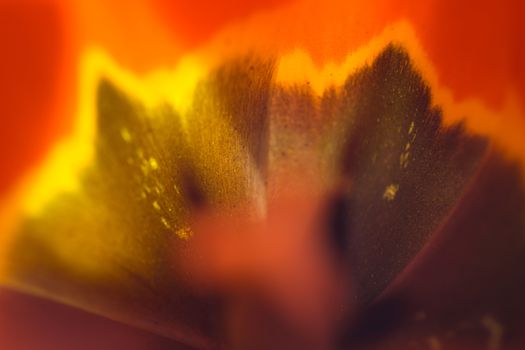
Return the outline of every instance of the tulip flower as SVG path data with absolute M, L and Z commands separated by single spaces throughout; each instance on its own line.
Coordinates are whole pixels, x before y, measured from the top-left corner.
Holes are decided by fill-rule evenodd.
M 518 349 L 525 344 L 525 275 L 525 190 L 523 181 L 525 142 L 524 6 L 518 1 L 351 1 L 288 0 L 193 2 L 156 0 L 120 1 L 5 0 L 0 5 L 2 95 L 0 202 L 0 272 L 2 316 L 0 344 L 11 349 L 127 348 L 234 349 Z

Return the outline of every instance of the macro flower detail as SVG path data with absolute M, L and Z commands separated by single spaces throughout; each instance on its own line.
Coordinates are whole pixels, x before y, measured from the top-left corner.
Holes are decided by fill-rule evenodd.
M 105 76 L 96 83 L 96 132 L 93 163 L 80 173 L 80 188 L 59 193 L 39 211 L 28 216 L 14 237 L 7 265 L 8 280 L 18 286 L 161 333 L 198 348 L 210 348 L 229 341 L 220 331 L 230 305 L 212 294 L 205 296 L 194 293 L 186 270 L 173 265 L 173 256 L 183 255 L 194 235 L 190 218 L 204 206 L 231 213 L 239 211 L 256 221 L 265 220 L 267 203 L 290 193 L 312 192 L 330 209 L 319 232 L 330 244 L 330 254 L 340 256 L 339 264 L 347 265 L 355 294 L 355 309 L 345 317 L 354 321 L 336 334 L 342 346 L 354 348 L 380 348 L 391 334 L 401 347 L 446 344 L 467 341 L 482 344 L 486 338 L 500 347 L 503 334 L 512 338 L 514 324 L 521 321 L 519 271 L 497 271 L 524 254 L 520 239 L 523 225 L 520 204 L 524 202 L 518 167 L 508 160 L 484 137 L 471 134 L 460 124 L 444 126 L 440 108 L 432 103 L 431 92 L 403 47 L 388 44 L 374 60 L 348 76 L 342 86 L 316 95 L 308 83 L 286 86 L 275 81 L 275 64 L 255 57 L 242 57 L 218 66 L 196 84 L 190 107 L 182 113 L 168 103 L 149 106 Z M 498 235 L 489 234 L 503 219 L 509 226 Z M 217 264 L 212 255 L 204 258 L 204 264 Z M 467 293 L 462 289 L 477 286 L 478 290 Z M 463 310 L 462 314 L 450 315 L 450 310 Z M 465 287 L 459 277 L 469 280 L 469 287 Z M 485 301 L 491 291 L 499 296 Z M 279 237 L 267 236 L 278 245 Z M 507 309 L 510 300 L 519 302 Z
M 520 349 L 525 343 L 525 275 L 524 100 L 522 4 L 514 0 L 466 2 L 459 3 L 446 0 L 421 2 L 372 0 L 333 1 L 299 0 L 220 1 L 139 0 L 125 3 L 117 1 L 8 0 L 0 4 L 1 86 L 0 152 L 4 160 L 0 174 L 0 342 L 6 349 L 223 349 L 242 350 L 277 349 L 319 350 L 358 349 Z

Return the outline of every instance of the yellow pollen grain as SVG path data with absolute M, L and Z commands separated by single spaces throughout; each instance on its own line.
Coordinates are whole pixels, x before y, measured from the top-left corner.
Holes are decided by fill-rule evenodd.
M 180 196 L 181 194 L 179 189 L 177 185 L 173 185 L 174 191 L 175 189 L 176 194 Z
M 154 170 L 157 170 L 159 167 L 159 165 L 156 159 L 152 157 L 149 158 L 149 163 L 150 167 Z
M 155 210 L 160 211 L 161 208 L 158 202 L 156 201 L 155 200 L 152 204 L 152 206 L 153 206 Z
M 132 137 L 128 129 L 127 128 L 123 128 L 120 130 L 120 134 L 123 140 L 128 143 L 132 140 Z
M 180 239 L 187 240 L 191 237 L 193 233 L 192 232 L 189 228 L 183 228 L 179 229 L 175 232 L 176 234 Z
M 406 168 L 408 166 L 409 156 L 410 156 L 410 152 L 406 151 L 407 152 L 403 152 L 400 156 L 400 165 L 402 168 Z
M 414 130 L 415 125 L 414 122 L 411 122 L 410 126 L 409 127 L 408 133 L 411 134 L 412 134 L 412 133 Z
M 171 226 L 167 220 L 165 219 L 167 218 L 161 217 L 161 219 L 160 219 L 162 223 L 166 228 L 170 229 L 171 227 Z
M 382 197 L 388 201 L 391 201 L 395 199 L 397 193 L 399 188 L 399 185 L 395 184 L 391 184 L 386 187 L 384 192 Z

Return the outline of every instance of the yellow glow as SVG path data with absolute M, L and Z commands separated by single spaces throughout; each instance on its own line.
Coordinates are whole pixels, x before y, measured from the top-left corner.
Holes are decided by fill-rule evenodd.
M 79 105 L 74 132 L 70 137 L 60 141 L 52 150 L 37 173 L 33 174 L 28 182 L 31 184 L 23 203 L 23 208 L 26 214 L 32 216 L 39 215 L 47 203 L 58 193 L 79 191 L 80 185 L 80 172 L 92 163 L 94 154 L 94 143 L 96 130 L 95 109 L 96 86 L 99 76 L 97 67 L 102 63 L 99 59 L 86 57 L 81 64 L 82 68 L 79 73 L 80 87 Z
M 145 79 L 144 83 L 148 90 L 156 94 L 157 98 L 155 102 L 159 102 L 162 99 L 169 103 L 179 112 L 182 117 L 183 126 L 187 129 L 187 121 L 186 114 L 193 103 L 193 94 L 197 83 L 205 77 L 206 70 L 200 62 L 194 57 L 189 56 L 182 59 L 173 72 L 163 70 L 155 71 Z
M 316 66 L 313 60 L 309 54 L 301 49 L 297 49 L 281 57 L 276 76 L 276 81 L 281 84 L 288 86 L 299 84 L 308 84 L 316 94 L 320 96 L 329 88 L 342 86 L 348 77 L 367 64 L 371 64 L 386 46 L 392 43 L 397 43 L 408 49 L 411 59 L 421 62 L 421 59 L 426 59 L 418 46 L 415 34 L 410 25 L 406 22 L 400 22 L 388 27 L 378 36 L 369 41 L 366 45 L 348 54 L 342 63 L 329 62 L 321 67 Z M 433 76 L 436 74 L 425 70 Z M 423 68 L 418 65 L 418 69 Z
M 205 75 L 206 69 L 194 58 L 189 56 L 181 60 L 174 70 L 162 69 L 152 72 L 141 78 L 136 76 L 120 67 L 106 54 L 102 50 L 92 49 L 86 52 L 80 66 L 79 75 L 79 104 L 74 132 L 71 136 L 58 142 L 50 152 L 43 164 L 26 182 L 30 184 L 23 202 L 23 211 L 30 216 L 36 216 L 40 214 L 47 203 L 58 194 L 66 192 L 71 193 L 80 190 L 80 175 L 82 171 L 92 164 L 94 155 L 94 142 L 96 135 L 96 94 L 98 84 L 102 78 L 106 78 L 116 85 L 123 91 L 136 98 L 147 108 L 152 108 L 166 103 L 173 107 L 182 118 L 183 126 L 187 125 L 185 118 L 186 113 L 193 102 L 193 92 L 197 84 Z M 121 129 L 121 136 L 127 143 L 133 139 L 128 129 Z M 159 165 L 153 157 L 149 162 L 150 167 L 154 170 L 158 169 Z

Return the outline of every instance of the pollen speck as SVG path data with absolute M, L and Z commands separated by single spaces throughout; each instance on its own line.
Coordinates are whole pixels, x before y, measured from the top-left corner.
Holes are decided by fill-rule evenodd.
M 158 202 L 156 201 L 155 200 L 152 204 L 152 206 L 153 206 L 155 210 L 160 211 L 161 208 Z
M 192 236 L 192 231 L 188 228 L 181 228 L 176 231 L 176 234 L 180 239 L 187 240 Z
M 410 152 L 406 151 L 400 155 L 400 167 L 403 168 L 407 168 L 409 162 Z
M 132 139 L 132 137 L 128 129 L 127 128 L 123 128 L 120 130 L 120 134 L 122 138 L 124 141 L 129 143 Z
M 166 228 L 170 229 L 171 227 L 171 226 L 167 220 L 165 219 L 167 218 L 161 217 L 161 221 Z
M 415 125 L 414 122 L 411 122 L 410 126 L 409 127 L 408 133 L 411 134 L 412 134 L 412 133 L 414 130 Z
M 152 157 L 149 158 L 149 163 L 150 167 L 154 170 L 157 170 L 159 167 L 158 163 L 156 159 Z
M 391 184 L 386 187 L 386 188 L 382 197 L 388 201 L 391 201 L 395 199 L 397 193 L 399 188 L 399 185 L 395 184 Z

